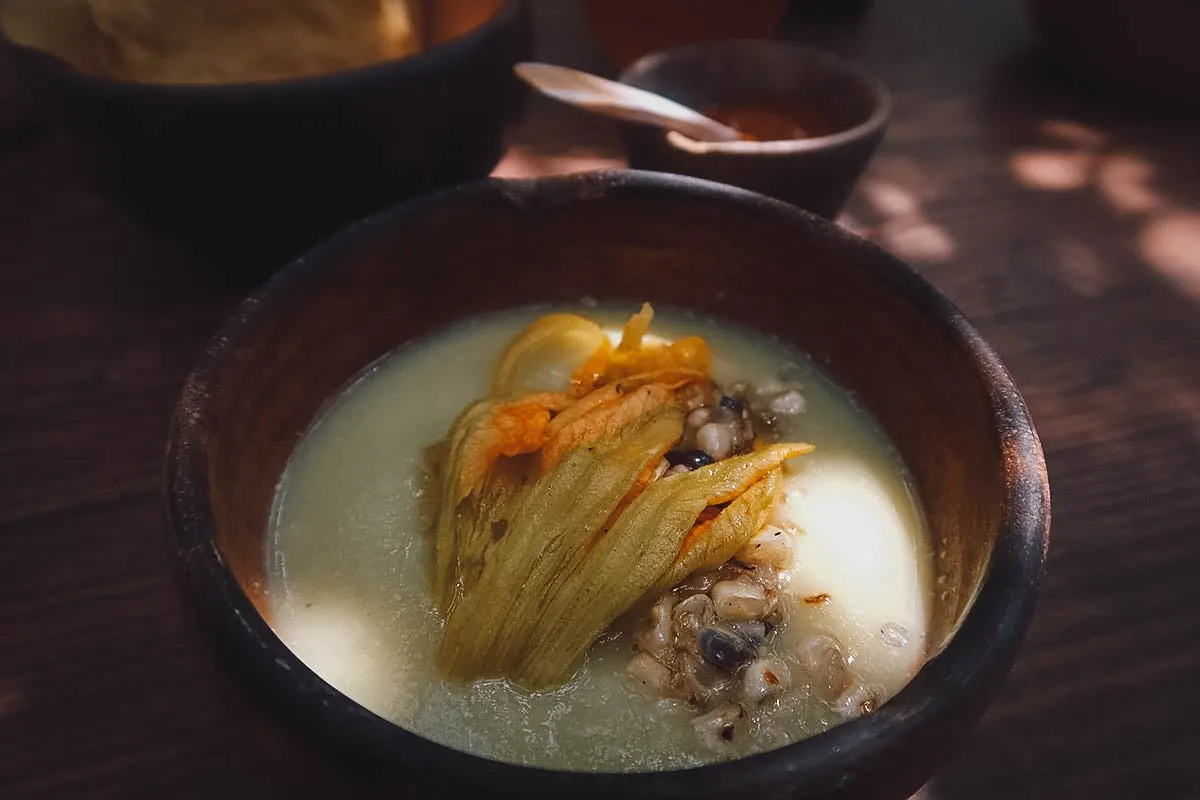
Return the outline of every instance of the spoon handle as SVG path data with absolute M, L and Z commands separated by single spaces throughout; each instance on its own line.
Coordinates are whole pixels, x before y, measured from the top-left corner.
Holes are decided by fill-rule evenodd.
M 636 122 L 645 123 L 676 131 L 699 141 L 714 142 L 738 141 L 741 137 L 737 131 L 674 101 L 653 93 L 573 69 L 543 63 L 525 62 L 513 66 L 517 76 L 542 93 L 557 100 L 597 113 Z

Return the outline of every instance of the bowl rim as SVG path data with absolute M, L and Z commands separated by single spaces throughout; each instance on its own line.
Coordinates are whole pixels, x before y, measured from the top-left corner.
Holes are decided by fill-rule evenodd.
M 1050 530 L 1050 495 L 1042 447 L 1025 403 L 1000 359 L 953 303 L 906 264 L 874 244 L 810 212 L 749 191 L 686 176 L 626 169 L 525 179 L 487 179 L 420 197 L 355 223 L 291 263 L 250 296 L 216 332 L 185 383 L 172 419 L 164 468 L 167 510 L 177 566 L 206 625 L 266 698 L 283 704 L 282 710 L 334 748 L 403 771 L 429 769 L 431 765 L 490 787 L 518 785 L 525 791 L 653 792 L 675 797 L 704 797 L 725 786 L 768 791 L 782 781 L 834 792 L 858 779 L 856 765 L 894 754 L 897 743 L 911 741 L 929 726 L 947 726 L 966 715 L 965 730 L 981 716 L 989 698 L 1006 676 L 1030 622 L 1043 575 Z M 582 772 L 518 765 L 471 754 L 434 742 L 377 716 L 319 678 L 278 637 L 228 570 L 215 543 L 206 447 L 208 402 L 217 389 L 213 381 L 225 363 L 236 356 L 239 339 L 255 317 L 282 303 L 300 284 L 341 263 L 341 257 L 389 230 L 445 206 L 501 198 L 523 207 L 550 207 L 628 192 L 665 198 L 682 197 L 748 209 L 794 227 L 809 226 L 838 245 L 868 251 L 867 266 L 922 312 L 936 317 L 941 327 L 968 355 L 988 388 L 1003 454 L 1005 494 L 1000 525 L 983 581 L 956 634 L 897 695 L 872 713 L 784 747 L 725 762 L 657 772 Z
M 710 54 L 718 54 L 719 58 L 738 58 L 740 52 L 771 50 L 809 62 L 816 62 L 844 74 L 864 87 L 872 96 L 872 111 L 865 120 L 851 127 L 825 135 L 796 139 L 757 142 L 751 141 L 707 142 L 694 139 L 676 131 L 665 131 L 662 135 L 671 147 L 695 155 L 719 154 L 738 157 L 784 155 L 824 150 L 877 135 L 888 126 L 892 112 L 892 97 L 883 81 L 857 63 L 826 50 L 781 40 L 743 38 L 686 45 L 648 54 L 640 58 L 621 71 L 617 81 L 633 86 L 632 80 L 651 73 L 666 62 L 695 60 Z
M 259 95 L 266 90 L 286 96 L 315 90 L 339 88 L 349 83 L 369 83 L 373 78 L 411 75 L 418 78 L 427 75 L 430 69 L 453 62 L 499 31 L 519 22 L 527 13 L 527 0 L 500 0 L 500 7 L 483 22 L 461 35 L 426 48 L 410 56 L 386 59 L 363 66 L 308 75 L 223 83 L 146 82 L 122 79 L 79 69 L 61 56 L 34 46 L 8 41 L 13 50 L 42 61 L 60 74 L 78 82 L 93 85 L 108 92 L 137 94 L 149 97 L 175 97 L 201 99 L 220 97 Z

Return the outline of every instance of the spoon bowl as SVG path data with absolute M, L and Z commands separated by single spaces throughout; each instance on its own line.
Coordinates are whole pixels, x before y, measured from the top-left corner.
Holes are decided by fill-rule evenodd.
M 515 65 L 514 71 L 521 79 L 540 92 L 555 99 L 595 113 L 637 123 L 647 124 L 681 133 L 697 141 L 710 142 L 733 142 L 742 138 L 738 131 L 681 104 L 657 94 L 574 69 L 542 63 L 527 62 Z

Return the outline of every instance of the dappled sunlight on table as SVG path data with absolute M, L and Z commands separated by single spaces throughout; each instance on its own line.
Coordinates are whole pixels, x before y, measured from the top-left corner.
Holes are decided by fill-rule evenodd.
M 1026 187 L 1043 191 L 1069 191 L 1082 188 L 1087 184 L 1095 156 L 1087 152 L 1068 152 L 1038 149 L 1015 152 L 1010 159 L 1010 168 L 1015 178 Z
M 1147 185 L 1155 173 L 1153 166 L 1140 156 L 1130 153 L 1115 153 L 1102 159 L 1098 166 L 1096 178 L 1097 190 L 1116 211 L 1124 213 L 1146 213 L 1159 209 L 1165 201 Z
M 1107 139 L 1107 134 L 1094 127 L 1069 119 L 1048 119 L 1041 124 L 1040 130 L 1046 137 L 1057 140 L 1062 143 L 1078 146 L 1087 149 L 1095 149 L 1101 147 Z
M 1090 298 L 1098 298 L 1111 287 L 1113 280 L 1092 247 L 1076 238 L 1067 236 L 1060 236 L 1053 241 L 1054 252 L 1063 282 L 1079 295 Z
M 1037 124 L 1031 138 L 1009 154 L 1007 168 L 1016 184 L 1036 192 L 1099 200 L 1097 211 L 1110 213 L 1113 226 L 1128 226 L 1134 236 L 1132 255 L 1182 297 L 1200 301 L 1200 212 L 1184 204 L 1195 198 L 1173 197 L 1162 185 L 1175 165 L 1157 164 L 1147 152 L 1121 141 L 1119 135 L 1074 120 L 1059 118 Z M 1063 283 L 1083 297 L 1097 298 L 1113 287 L 1121 277 L 1109 271 L 1104 262 L 1105 255 L 1078 237 L 1060 234 L 1053 239 L 1054 260 Z M 1074 220 L 1064 217 L 1064 224 L 1069 226 Z
M 1155 217 L 1146 226 L 1139 237 L 1138 250 L 1144 261 L 1179 292 L 1200 301 L 1200 212 L 1188 210 L 1172 210 Z
M 935 187 L 913 160 L 900 157 L 881 157 L 868 168 L 867 174 L 857 189 L 853 210 L 842 214 L 837 221 L 845 227 L 874 241 L 903 259 L 919 264 L 941 263 L 951 260 L 956 254 L 955 243 L 946 228 L 930 216 L 926 208 L 927 201 L 936 194 Z

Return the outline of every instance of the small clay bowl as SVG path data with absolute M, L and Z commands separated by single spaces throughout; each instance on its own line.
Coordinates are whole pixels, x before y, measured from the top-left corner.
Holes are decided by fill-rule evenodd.
M 1048 542 L 1050 501 L 1041 446 L 1021 396 L 996 355 L 955 307 L 909 267 L 863 239 L 796 207 L 738 189 L 679 176 L 622 171 L 520 181 L 485 181 L 422 198 L 357 224 L 276 275 L 219 330 L 184 387 L 171 428 L 166 472 L 173 541 L 189 587 L 224 654 L 281 719 L 329 746 L 354 767 L 412 787 L 413 796 L 728 800 L 732 798 L 908 798 L 957 749 L 1010 669 L 1033 612 Z M 266 566 L 266 540 L 274 490 L 290 454 L 323 405 L 376 359 L 400 346 L 475 315 L 539 303 L 577 303 L 583 297 L 687 308 L 747 326 L 808 352 L 878 420 L 906 460 L 927 514 L 940 573 L 930 627 L 931 658 L 907 687 L 876 711 L 806 740 L 743 759 L 685 770 L 622 774 L 535 769 L 484 759 L 434 743 L 376 716 L 318 677 L 274 633 Z
M 621 82 L 663 95 L 703 112 L 716 108 L 744 107 L 761 108 L 818 120 L 825 135 L 782 141 L 707 143 L 641 124 L 624 122 L 621 126 L 631 168 L 683 174 L 737 186 L 772 196 L 831 219 L 837 215 L 884 135 L 890 117 L 890 96 L 881 82 L 852 63 L 820 50 L 784 42 L 763 40 L 735 40 L 673 49 L 641 58 L 620 75 Z

